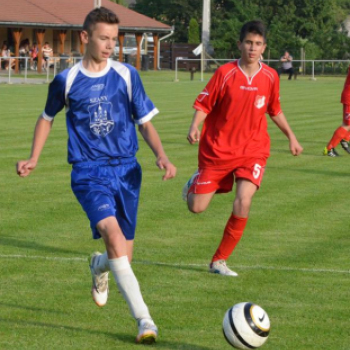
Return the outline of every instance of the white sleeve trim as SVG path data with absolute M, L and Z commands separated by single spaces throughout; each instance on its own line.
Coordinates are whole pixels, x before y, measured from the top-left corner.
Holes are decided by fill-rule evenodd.
M 135 119 L 135 123 L 138 125 L 141 125 L 151 120 L 155 115 L 159 113 L 159 110 L 156 108 L 155 108 L 145 116 L 140 119 L 136 120 Z
M 46 120 L 51 122 L 54 118 L 55 117 L 51 117 L 46 114 L 45 111 L 41 114 L 41 117 Z

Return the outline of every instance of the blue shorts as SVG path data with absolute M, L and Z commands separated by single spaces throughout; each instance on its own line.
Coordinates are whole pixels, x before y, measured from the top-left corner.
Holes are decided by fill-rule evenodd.
M 100 238 L 101 236 L 96 227 L 98 222 L 108 217 L 115 216 L 123 233 L 127 240 L 133 240 L 135 235 L 139 197 L 142 177 L 141 167 L 135 157 L 92 162 L 82 162 L 73 165 L 71 176 L 71 185 L 73 192 L 89 218 L 94 240 Z

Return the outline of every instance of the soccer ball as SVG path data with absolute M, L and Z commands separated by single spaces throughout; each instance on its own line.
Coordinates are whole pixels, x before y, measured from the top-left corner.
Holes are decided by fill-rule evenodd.
M 223 324 L 223 332 L 227 342 L 235 348 L 242 349 L 248 349 L 257 348 L 263 345 L 267 341 L 270 329 L 270 321 L 266 312 L 259 306 L 250 302 L 241 302 L 228 309 L 224 317 Z

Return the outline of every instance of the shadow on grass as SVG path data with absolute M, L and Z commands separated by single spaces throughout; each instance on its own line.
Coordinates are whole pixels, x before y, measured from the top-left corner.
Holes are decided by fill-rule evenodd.
M 43 245 L 35 241 L 22 240 L 6 237 L 1 237 L 0 242 L 0 246 L 12 246 L 18 249 L 19 248 L 31 249 L 37 251 L 51 253 L 56 253 L 67 254 L 71 255 L 74 254 L 84 256 L 86 256 L 86 252 L 82 251 L 77 251 L 65 249 Z
M 203 272 L 208 272 L 207 267 L 209 266 L 206 264 L 190 264 L 172 263 L 165 263 L 148 261 L 138 260 L 133 260 L 133 264 L 146 265 L 150 265 L 154 266 L 165 267 L 173 269 L 186 270 L 198 272 L 202 273 Z
M 344 171 L 344 172 L 335 171 L 331 169 L 329 170 L 310 169 L 306 169 L 302 167 L 297 167 L 291 168 L 293 167 L 288 167 L 288 172 L 298 172 L 313 175 L 323 175 L 333 177 L 349 177 L 349 173 Z M 276 169 L 280 170 L 280 168 L 276 166 L 270 166 L 267 168 L 272 169 Z
M 95 330 L 90 328 L 86 329 L 79 327 L 75 327 L 63 325 L 46 323 L 47 322 L 41 322 L 26 320 L 15 320 L 0 318 L 0 322 L 3 322 L 7 324 L 20 325 L 27 327 L 33 326 L 37 328 L 42 327 L 45 329 L 50 328 L 54 330 L 63 331 L 70 331 L 75 333 L 77 332 L 91 335 L 91 334 L 100 336 L 102 335 L 119 341 L 128 344 L 135 344 L 135 335 L 110 332 Z M 213 348 L 205 347 L 178 341 L 174 342 L 159 339 L 155 346 L 159 349 L 175 349 L 188 350 L 213 350 Z M 67 333 L 64 333 L 66 338 L 68 337 Z
M 47 309 L 35 307 L 31 307 L 22 305 L 19 305 L 17 302 L 16 304 L 0 302 L 0 306 L 11 308 L 24 310 L 38 312 L 53 313 L 58 314 L 56 313 L 63 314 L 68 314 L 65 312 L 58 311 L 55 309 Z

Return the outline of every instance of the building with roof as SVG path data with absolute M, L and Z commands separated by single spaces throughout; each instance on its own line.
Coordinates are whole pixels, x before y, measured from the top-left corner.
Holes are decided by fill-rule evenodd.
M 154 48 L 154 69 L 157 69 L 157 65 L 159 53 L 158 44 L 160 37 L 167 35 L 172 31 L 171 27 L 167 25 L 122 6 L 107 0 L 1 0 L 0 25 L 0 42 L 6 41 L 13 48 L 13 52 L 16 57 L 19 57 L 19 46 L 22 40 L 29 39 L 30 43 L 37 42 L 40 52 L 45 41 L 49 42 L 55 55 L 70 53 L 75 51 L 82 55 L 84 48 L 80 38 L 80 34 L 85 17 L 91 10 L 97 6 L 103 6 L 111 10 L 117 14 L 120 19 L 118 40 L 119 44 L 119 60 L 123 62 L 123 47 L 126 32 L 135 35 L 137 45 L 136 62 L 136 68 L 141 69 L 141 50 L 140 46 L 142 38 L 145 33 L 149 33 L 153 36 Z M 41 65 L 42 55 L 39 55 L 38 70 L 40 73 Z M 16 63 L 16 68 L 18 71 L 18 63 Z

